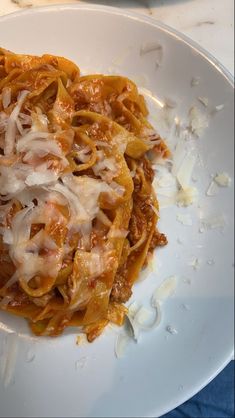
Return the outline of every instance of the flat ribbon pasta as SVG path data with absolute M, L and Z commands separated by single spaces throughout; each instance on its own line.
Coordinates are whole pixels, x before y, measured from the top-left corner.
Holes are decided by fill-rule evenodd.
M 164 157 L 170 155 L 166 145 L 147 120 L 148 111 L 144 99 L 133 82 L 125 77 L 96 75 L 80 76 L 80 70 L 74 63 L 64 58 L 50 55 L 36 56 L 16 54 L 1 48 L 0 53 L 0 281 L 0 309 L 28 319 L 33 333 L 40 336 L 55 336 L 61 334 L 66 327 L 78 327 L 85 332 L 90 342 L 99 336 L 110 321 L 121 326 L 128 311 L 124 304 L 131 295 L 133 285 L 156 245 L 166 245 L 166 237 L 156 229 L 159 207 L 152 187 L 153 171 L 147 155 L 154 152 Z

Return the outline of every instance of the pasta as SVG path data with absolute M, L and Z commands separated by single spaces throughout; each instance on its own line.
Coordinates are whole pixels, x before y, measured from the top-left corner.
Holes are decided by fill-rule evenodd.
M 0 309 L 27 319 L 34 334 L 42 336 L 55 336 L 61 334 L 66 327 L 75 326 L 84 331 L 90 343 L 100 334 L 109 322 L 122 325 L 128 310 L 124 304 L 132 295 L 132 287 L 156 246 L 166 245 L 166 237 L 157 230 L 158 212 L 158 203 L 152 188 L 153 172 L 149 155 L 167 157 L 169 152 L 164 142 L 147 121 L 148 113 L 144 99 L 139 93 L 134 83 L 124 77 L 97 75 L 81 76 L 78 67 L 68 59 L 50 55 L 37 56 L 19 55 L 0 48 Z

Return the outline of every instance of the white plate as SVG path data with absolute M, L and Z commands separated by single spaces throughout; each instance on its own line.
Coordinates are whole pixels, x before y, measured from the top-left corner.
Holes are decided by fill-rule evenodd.
M 76 61 L 83 71 L 100 72 L 117 71 L 132 78 L 137 76 L 154 95 L 161 99 L 171 97 L 179 102 L 179 115 L 184 115 L 197 96 L 206 96 L 212 105 L 225 104 L 224 109 L 211 119 L 210 124 L 203 138 L 197 141 L 202 161 L 197 167 L 200 209 L 197 205 L 189 209 L 168 208 L 162 211 L 161 230 L 167 233 L 170 245 L 158 252 L 159 266 L 158 273 L 151 274 L 149 279 L 136 285 L 133 299 L 147 302 L 156 286 L 165 278 L 172 274 L 180 275 L 175 295 L 164 303 L 162 322 L 156 330 L 143 335 L 140 343 L 131 345 L 124 359 L 116 360 L 114 353 L 115 332 L 109 330 L 93 344 L 80 347 L 75 344 L 75 334 L 68 333 L 56 339 L 40 339 L 32 338 L 24 321 L 1 313 L 1 362 L 3 367 L 7 349 L 11 346 L 10 356 L 13 363 L 15 357 L 16 362 L 13 374 L 1 379 L 0 388 L 0 416 L 88 417 L 101 416 L 159 416 L 191 397 L 212 379 L 230 361 L 233 350 L 233 188 L 221 189 L 216 197 L 206 197 L 205 192 L 210 182 L 210 174 L 226 170 L 233 178 L 233 86 L 231 77 L 221 65 L 189 40 L 154 20 L 118 9 L 85 5 L 63 6 L 33 9 L 0 18 L 0 32 L 1 46 L 17 52 L 40 54 L 47 52 L 65 56 Z M 224 231 L 214 230 L 199 234 L 199 209 L 208 215 L 223 213 L 228 221 Z M 140 45 L 157 40 L 164 48 L 162 66 L 156 71 L 156 56 L 153 52 L 140 57 Z M 193 227 L 183 226 L 176 222 L 176 213 L 186 211 L 192 215 Z M 187 264 L 195 256 L 201 260 L 200 268 L 197 272 Z M 190 84 L 192 76 L 199 76 L 201 81 L 199 86 L 192 88 Z M 174 335 L 167 333 L 166 325 L 174 326 L 178 333 Z M 155 111 L 155 101 L 151 101 L 151 114 Z M 206 262 L 211 259 L 216 261 L 212 266 Z M 176 243 L 179 236 L 184 244 Z M 183 304 L 187 304 L 190 310 L 184 309 Z M 190 285 L 185 278 L 192 279 Z M 10 334 L 14 330 L 18 336 Z

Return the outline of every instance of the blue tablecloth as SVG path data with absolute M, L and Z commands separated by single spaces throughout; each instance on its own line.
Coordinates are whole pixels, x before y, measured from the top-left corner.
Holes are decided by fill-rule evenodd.
M 234 418 L 234 361 L 232 361 L 213 381 L 200 392 L 188 401 L 166 415 L 162 416 L 162 418 L 184 418 L 182 417 L 191 418 Z

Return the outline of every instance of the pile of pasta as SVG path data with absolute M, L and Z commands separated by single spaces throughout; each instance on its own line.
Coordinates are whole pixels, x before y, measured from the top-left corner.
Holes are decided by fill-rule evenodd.
M 81 76 L 79 69 L 74 63 L 64 58 L 50 55 L 36 56 L 20 55 L 0 48 L 0 309 L 27 318 L 34 335 L 55 336 L 61 334 L 66 327 L 75 326 L 86 333 L 88 341 L 92 341 L 100 334 L 109 322 L 122 325 L 128 310 L 124 304 L 132 295 L 132 287 L 156 246 L 166 245 L 166 237 L 157 230 L 158 212 L 158 203 L 152 187 L 153 173 L 149 156 L 165 158 L 170 154 L 165 144 L 146 119 L 148 113 L 144 99 L 139 93 L 134 83 L 125 77 L 98 75 Z

